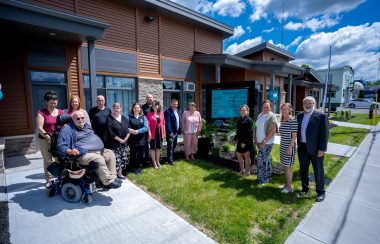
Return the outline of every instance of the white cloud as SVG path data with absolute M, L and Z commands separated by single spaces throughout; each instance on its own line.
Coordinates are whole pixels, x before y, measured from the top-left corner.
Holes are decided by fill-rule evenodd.
M 245 32 L 245 31 L 241 25 L 238 26 L 234 28 L 234 32 L 233 36 L 230 37 L 229 40 L 233 40 L 237 39 L 246 33 Z
M 246 7 L 246 3 L 242 0 L 218 0 L 214 2 L 210 0 L 170 0 L 172 1 L 194 10 L 199 12 L 203 14 L 211 13 L 212 14 L 216 13 L 222 16 L 239 17 L 244 11 Z
M 323 29 L 327 27 L 331 27 L 339 23 L 339 17 L 334 18 L 334 19 L 327 16 L 323 16 L 320 18 L 313 18 L 303 23 L 299 22 L 295 23 L 291 21 L 284 26 L 285 29 L 290 30 L 296 30 L 303 29 L 307 28 L 312 30 L 314 32 L 318 30 Z
M 244 11 L 246 6 L 244 2 L 241 0 L 219 0 L 214 4 L 213 5 L 213 10 L 219 14 L 219 15 L 224 16 L 239 17 Z
M 286 49 L 289 49 L 290 47 L 298 45 L 302 39 L 302 36 L 299 36 L 291 42 L 287 47 L 286 45 Z
M 323 69 L 327 68 L 329 51 L 329 47 L 331 44 L 332 50 L 331 67 L 341 67 L 348 64 L 354 68 L 356 78 L 362 78 L 370 80 L 377 79 L 377 71 L 379 63 L 380 51 L 380 22 L 376 22 L 371 25 L 367 23 L 359 26 L 349 26 L 341 28 L 334 32 L 322 32 L 311 35 L 308 39 L 304 40 L 298 47 L 296 51 L 296 55 L 297 59 L 293 62 L 300 65 L 306 63 L 315 69 Z
M 274 29 L 274 27 L 273 27 L 269 29 L 265 29 L 261 32 L 265 33 L 269 33 L 273 31 Z
M 262 43 L 263 41 L 262 37 L 261 36 L 246 40 L 240 44 L 234 43 L 227 47 L 227 49 L 223 52 L 225 53 L 234 54 L 238 53 L 255 46 Z
M 248 27 L 246 28 L 249 34 L 250 33 L 252 32 L 252 30 L 250 26 L 246 26 Z

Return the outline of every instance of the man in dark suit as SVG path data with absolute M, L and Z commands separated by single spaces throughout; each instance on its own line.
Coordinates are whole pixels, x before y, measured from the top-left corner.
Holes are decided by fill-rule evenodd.
M 300 175 L 302 183 L 302 189 L 299 193 L 300 197 L 307 194 L 309 190 L 309 166 L 311 161 L 314 172 L 317 196 L 316 201 L 320 202 L 324 200 L 325 196 L 324 183 L 325 185 L 324 167 L 323 163 L 324 159 L 324 154 L 327 149 L 328 138 L 329 132 L 327 116 L 323 113 L 319 112 L 315 110 L 315 99 L 310 96 L 304 97 L 303 104 L 304 112 L 297 115 L 298 129 L 297 137 L 298 147 L 298 154 L 300 165 Z
M 165 111 L 164 114 L 166 131 L 167 149 L 167 155 L 168 163 L 172 165 L 174 165 L 173 154 L 177 144 L 178 135 L 181 134 L 180 121 L 179 113 L 177 109 L 178 105 L 178 100 L 172 98 L 170 108 Z
M 152 94 L 147 94 L 146 97 L 146 102 L 141 108 L 145 116 L 151 111 L 151 108 L 153 104 L 154 99 Z M 144 163 L 148 165 L 152 162 L 150 162 L 149 151 L 149 143 L 147 143 L 145 144 L 144 153 Z M 148 138 L 148 132 L 146 132 L 146 138 Z

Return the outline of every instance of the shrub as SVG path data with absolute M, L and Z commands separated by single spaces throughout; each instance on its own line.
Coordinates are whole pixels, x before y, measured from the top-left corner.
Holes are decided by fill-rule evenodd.
M 349 111 L 347 109 L 345 112 L 345 117 L 347 120 L 350 119 Z
M 212 149 L 212 155 L 215 157 L 220 157 L 221 153 L 221 152 L 220 148 L 216 147 L 215 147 L 213 148 Z
M 235 151 L 235 146 L 231 144 L 227 143 L 223 145 L 223 151 L 226 152 L 231 152 Z
M 228 141 L 229 137 L 228 133 L 224 133 L 223 135 L 222 133 L 222 141 Z

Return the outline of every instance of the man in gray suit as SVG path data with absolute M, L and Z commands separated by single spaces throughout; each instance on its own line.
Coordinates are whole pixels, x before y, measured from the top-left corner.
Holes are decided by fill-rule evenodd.
M 298 154 L 300 165 L 300 175 L 302 183 L 302 189 L 299 193 L 300 197 L 307 194 L 309 190 L 309 167 L 311 161 L 314 172 L 317 196 L 316 201 L 321 203 L 325 198 L 325 193 L 324 186 L 325 182 L 324 167 L 323 163 L 324 159 L 324 154 L 327 149 L 328 137 L 329 133 L 328 120 L 327 116 L 323 113 L 319 112 L 315 110 L 315 99 L 310 96 L 304 97 L 303 104 L 304 112 L 297 115 L 298 129 L 297 139 L 298 145 Z

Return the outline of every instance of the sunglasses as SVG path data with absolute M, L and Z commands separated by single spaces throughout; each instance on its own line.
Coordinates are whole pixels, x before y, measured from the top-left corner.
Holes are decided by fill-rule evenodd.
M 84 120 L 86 118 L 84 117 L 79 117 L 75 119 L 78 120 L 82 120 L 80 119 Z

